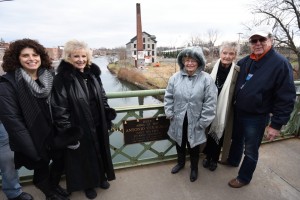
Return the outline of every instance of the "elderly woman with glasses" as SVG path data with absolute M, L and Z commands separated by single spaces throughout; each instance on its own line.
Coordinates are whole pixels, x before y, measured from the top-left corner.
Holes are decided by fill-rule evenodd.
M 215 117 L 216 104 L 217 100 L 217 89 L 213 80 L 209 74 L 203 71 L 205 64 L 205 58 L 201 47 L 192 47 L 191 48 L 187 48 L 180 52 L 177 58 L 177 61 L 180 67 L 180 71 L 174 74 L 169 80 L 164 99 L 164 105 L 166 117 L 170 119 L 170 126 L 168 132 L 169 137 L 176 142 L 177 158 L 177 163 L 173 168 L 171 172 L 173 174 L 177 173 L 185 167 L 186 149 L 187 145 L 190 157 L 191 166 L 190 181 L 193 182 L 197 180 L 198 174 L 198 167 L 200 148 L 200 144 L 205 143 L 206 141 L 205 130 Z

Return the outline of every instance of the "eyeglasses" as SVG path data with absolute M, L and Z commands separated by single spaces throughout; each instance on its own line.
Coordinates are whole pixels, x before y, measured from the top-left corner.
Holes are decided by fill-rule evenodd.
M 262 37 L 258 39 L 252 39 L 248 41 L 252 44 L 255 44 L 259 41 L 261 43 L 265 42 L 267 39 L 267 38 Z
M 198 62 L 196 60 L 192 60 L 188 59 L 183 61 L 186 63 L 190 63 L 194 64 Z

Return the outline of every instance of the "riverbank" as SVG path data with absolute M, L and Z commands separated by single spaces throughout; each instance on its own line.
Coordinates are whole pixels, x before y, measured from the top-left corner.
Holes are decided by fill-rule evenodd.
M 167 85 L 169 78 L 176 72 L 180 70 L 175 60 L 173 61 L 167 60 L 169 61 L 163 61 L 159 63 L 159 66 L 157 66 L 153 63 L 150 65 L 141 68 L 137 68 L 123 61 L 119 61 L 118 63 L 109 64 L 107 67 L 110 72 L 116 75 L 118 79 L 131 83 L 137 86 L 142 89 L 165 89 Z

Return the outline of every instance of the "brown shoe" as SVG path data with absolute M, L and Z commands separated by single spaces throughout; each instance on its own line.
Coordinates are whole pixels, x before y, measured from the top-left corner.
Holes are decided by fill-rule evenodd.
M 248 184 L 249 183 L 244 183 L 240 181 L 236 178 L 235 178 L 228 182 L 228 185 L 233 188 L 240 188 Z

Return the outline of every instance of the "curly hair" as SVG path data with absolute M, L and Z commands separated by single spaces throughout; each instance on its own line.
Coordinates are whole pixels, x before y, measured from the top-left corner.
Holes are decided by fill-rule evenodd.
M 26 39 L 17 40 L 11 43 L 8 49 L 5 51 L 3 59 L 2 67 L 5 72 L 14 71 L 18 68 L 22 68 L 19 58 L 21 51 L 25 48 L 30 48 L 34 49 L 35 53 L 37 53 L 41 58 L 41 66 L 45 68 L 49 69 L 53 68 L 51 64 L 52 64 L 51 60 L 46 51 L 45 47 L 38 43 L 37 41 L 25 38 Z
M 79 50 L 84 50 L 86 52 L 87 56 L 87 61 L 88 65 L 91 65 L 92 55 L 91 51 L 87 44 L 87 43 L 73 39 L 69 41 L 65 44 L 62 58 L 67 62 L 71 63 L 70 61 L 70 57 L 73 52 Z

